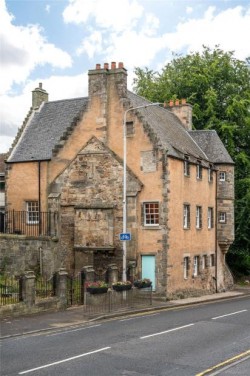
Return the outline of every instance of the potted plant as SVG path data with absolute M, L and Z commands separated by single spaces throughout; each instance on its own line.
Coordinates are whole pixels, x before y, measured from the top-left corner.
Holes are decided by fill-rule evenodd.
M 145 278 L 143 279 L 139 279 L 134 281 L 134 286 L 138 288 L 148 288 L 152 286 L 152 283 L 150 279 Z
M 94 282 L 86 282 L 85 285 L 86 291 L 90 293 L 91 294 L 97 294 L 106 293 L 108 290 L 108 284 L 106 282 L 102 281 L 98 281 Z
M 117 291 L 121 291 L 130 290 L 132 287 L 132 283 L 129 281 L 118 281 L 112 284 L 112 286 L 113 290 Z

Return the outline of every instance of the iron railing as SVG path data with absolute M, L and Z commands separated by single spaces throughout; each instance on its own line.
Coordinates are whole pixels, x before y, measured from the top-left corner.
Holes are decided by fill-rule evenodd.
M 0 233 L 23 235 L 34 236 L 57 236 L 57 232 L 58 212 L 38 212 L 36 218 L 38 219 L 35 221 L 31 221 L 27 211 L 20 211 L 10 210 L 12 211 L 7 211 L 1 216 Z
M 39 276 L 40 277 L 36 278 L 35 285 L 36 298 L 46 298 L 51 297 L 56 295 L 56 275 L 49 279 Z
M 85 292 L 85 296 L 83 310 L 86 315 L 90 316 L 94 316 L 97 314 L 103 314 L 112 312 L 123 311 L 129 308 L 147 307 L 152 305 L 152 287 L 148 288 L 141 288 L 143 289 L 133 288 L 130 290 L 117 292 L 111 289 L 107 293 L 101 294 L 93 295 L 89 293 Z
M 22 301 L 22 281 L 21 277 L 4 276 L 0 275 L 0 306 L 3 305 L 18 303 L 18 302 Z

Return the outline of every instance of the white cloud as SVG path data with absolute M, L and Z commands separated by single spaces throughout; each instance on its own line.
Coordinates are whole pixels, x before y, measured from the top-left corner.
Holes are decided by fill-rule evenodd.
M 240 6 L 234 8 L 230 8 L 217 14 L 216 15 L 216 7 L 209 7 L 202 18 L 198 19 L 189 19 L 188 21 L 177 24 L 176 32 L 165 34 L 163 37 L 166 46 L 173 51 L 179 52 L 186 48 L 188 52 L 193 51 L 201 51 L 203 45 L 213 48 L 216 45 L 220 45 L 220 48 L 226 51 L 232 50 L 235 51 L 235 56 L 240 59 L 244 59 L 250 55 L 250 45 L 246 42 L 247 38 L 246 36 L 250 34 L 250 8 L 247 10 Z
M 63 18 L 66 23 L 85 24 L 91 21 L 94 19 L 95 23 L 101 28 L 115 30 L 118 32 L 122 31 L 135 25 L 137 21 L 141 16 L 143 12 L 143 7 L 135 0 L 109 0 L 108 2 L 104 0 L 70 0 L 69 5 L 65 9 L 63 13 Z
M 20 127 L 32 104 L 32 96 L 31 92 L 38 86 L 39 82 L 42 82 L 43 87 L 49 94 L 49 101 L 69 98 L 88 96 L 88 90 L 87 83 L 88 85 L 87 73 L 74 76 L 53 76 L 47 79 L 38 79 L 34 81 L 30 81 L 25 85 L 21 94 L 17 96 L 11 96 L 5 95 L 1 97 L 1 122 L 0 131 L 1 135 L 0 148 L 0 152 L 6 152 L 11 145 L 19 127 Z
M 50 5 L 47 4 L 45 8 L 46 12 L 49 13 L 50 13 L 50 7 L 51 9 Z
M 102 44 L 103 42 L 102 37 L 102 33 L 99 31 L 94 31 L 90 36 L 86 38 L 82 41 L 82 45 L 76 51 L 78 56 L 84 53 L 84 52 L 89 56 L 87 57 L 91 58 L 95 55 L 102 52 Z
M 10 90 L 13 83 L 24 83 L 36 66 L 43 65 L 47 63 L 55 67 L 61 68 L 70 67 L 72 63 L 71 58 L 69 54 L 49 43 L 43 35 L 43 31 L 38 25 L 16 26 L 12 24 L 14 18 L 6 9 L 5 1 L 0 1 L 0 8 L 1 30 L 0 32 L 1 52 L 1 73 L 0 77 L 2 94 Z
M 186 12 L 187 14 L 191 14 L 193 12 L 193 8 L 189 6 L 186 7 Z

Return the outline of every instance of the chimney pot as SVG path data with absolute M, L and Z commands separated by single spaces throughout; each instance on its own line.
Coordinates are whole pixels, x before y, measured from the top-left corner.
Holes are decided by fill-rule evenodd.
M 173 100 L 170 100 L 169 102 L 169 106 L 172 107 L 174 104 Z
M 186 104 L 186 99 L 184 98 L 181 100 L 181 104 Z
M 179 102 L 180 103 L 178 99 L 175 101 L 175 106 L 179 106 Z
M 109 69 L 109 64 L 108 63 L 104 63 L 104 69 Z
M 39 86 L 39 88 L 42 89 L 42 83 L 40 81 Z
M 116 69 L 116 62 L 111 62 L 111 69 Z
M 124 68 L 124 66 L 123 62 L 119 62 L 118 65 L 119 70 L 120 69 Z
M 96 64 L 96 70 L 97 70 L 101 69 L 101 64 Z

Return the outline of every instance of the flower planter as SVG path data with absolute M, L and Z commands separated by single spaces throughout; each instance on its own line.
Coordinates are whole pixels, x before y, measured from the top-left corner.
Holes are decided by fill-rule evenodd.
M 87 287 L 86 291 L 90 293 L 91 294 L 100 294 L 107 293 L 108 289 L 108 287 Z
M 113 290 L 118 291 L 123 291 L 130 290 L 132 287 L 131 283 L 130 285 L 114 285 L 112 286 Z
M 151 287 L 152 283 L 152 282 L 145 283 L 135 282 L 134 285 L 135 287 L 140 289 L 143 288 L 147 288 Z

